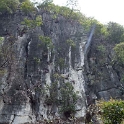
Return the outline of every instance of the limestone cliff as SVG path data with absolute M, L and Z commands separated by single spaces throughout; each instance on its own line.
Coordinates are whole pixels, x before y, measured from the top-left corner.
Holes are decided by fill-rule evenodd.
M 12 15 L 8 15 L 0 16 L 0 37 L 4 37 L 0 44 L 0 52 L 1 50 L 0 59 L 0 124 L 19 124 L 34 123 L 38 122 L 43 124 L 51 120 L 57 121 L 53 123 L 65 123 L 62 121 L 69 121 L 70 124 L 74 123 L 74 124 L 78 123 L 84 124 L 86 115 L 86 109 L 89 105 L 102 98 L 107 100 L 111 98 L 123 98 L 123 86 L 121 83 L 121 79 L 124 73 L 123 70 L 123 66 L 117 64 L 113 62 L 113 57 L 114 53 L 113 48 L 114 45 L 110 44 L 106 40 L 101 38 L 97 39 L 93 33 L 95 29 L 95 24 L 91 29 L 90 33 L 86 33 L 84 28 L 81 24 L 74 20 L 65 17 L 60 14 L 57 18 L 53 18 L 53 14 L 49 12 L 39 12 L 35 15 L 32 14 L 27 16 L 19 11 Z M 30 28 L 23 24 L 24 18 L 33 19 L 40 15 L 42 18 L 42 25 Z M 72 117 L 76 120 L 69 120 L 68 117 Z M 101 46 L 105 48 L 104 49 L 100 49 Z
M 86 91 L 88 103 L 90 104 L 96 100 L 103 99 L 108 100 L 111 98 L 119 99 L 123 99 L 123 93 L 124 93 L 122 80 L 124 73 L 123 69 L 124 69 L 123 65 L 118 63 L 117 60 L 115 62 L 115 53 L 113 49 L 115 45 L 115 43 L 112 43 L 107 40 L 106 40 L 103 38 L 102 37 L 98 39 L 94 36 L 92 40 L 90 52 L 88 53 L 87 62 L 88 65 L 85 70 L 86 74 L 85 82 L 87 83 L 87 91 Z
M 0 81 L 1 79 L 0 88 L 0 124 L 21 124 L 41 121 L 45 119 L 49 120 L 55 118 L 61 118 L 65 119 L 71 115 L 71 110 L 60 112 L 62 108 L 61 98 L 63 103 L 63 101 L 61 93 L 62 87 L 66 89 L 69 86 L 73 86 L 72 91 L 78 96 L 75 105 L 75 109 L 76 111 L 74 115 L 77 119 L 81 120 L 81 123 L 85 123 L 84 122 L 86 107 L 85 84 L 83 73 L 84 73 L 84 52 L 85 44 L 88 38 L 82 26 L 76 21 L 67 19 L 60 15 L 57 19 L 53 19 L 50 13 L 41 13 L 43 24 L 41 26 L 29 29 L 24 29 L 24 26 L 21 22 L 24 20 L 25 16 L 23 13 L 17 12 L 16 14 L 9 16 L 1 16 L 0 25 L 0 36 L 5 38 L 3 42 L 2 40 L 1 47 L 2 54 L 1 57 L 1 72 Z M 43 39 L 41 40 L 38 38 L 41 36 L 49 39 L 52 41 L 52 45 L 48 47 L 48 44 L 43 45 Z M 70 105 L 70 103 L 66 103 L 66 107 Z M 56 98 L 57 99 L 61 100 L 56 102 Z M 71 96 L 72 100 L 74 98 Z

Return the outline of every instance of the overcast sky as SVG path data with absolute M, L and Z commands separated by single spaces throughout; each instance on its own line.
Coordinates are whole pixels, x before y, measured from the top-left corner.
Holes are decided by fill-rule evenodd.
M 106 23 L 110 21 L 116 22 L 122 25 L 124 25 L 124 0 L 77 0 L 79 1 L 79 5 L 82 13 L 89 17 L 93 17 L 102 23 Z M 65 5 L 66 1 L 67 0 L 54 0 L 54 3 L 60 5 Z

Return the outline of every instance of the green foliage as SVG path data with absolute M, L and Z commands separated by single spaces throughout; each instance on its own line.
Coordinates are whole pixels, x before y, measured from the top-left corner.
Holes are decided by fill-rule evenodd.
M 121 82 L 124 83 L 124 75 L 122 75 Z
M 78 16 L 80 24 L 82 24 L 82 25 L 86 31 L 89 31 L 91 26 L 93 25 L 95 20 L 94 19 L 89 17 L 89 18 L 83 15 L 81 14 L 83 13 L 78 13 Z
M 1 43 L 4 39 L 4 37 L 0 37 L 0 41 Z
M 42 17 L 41 16 L 37 16 L 35 22 L 34 20 L 34 25 L 37 26 L 41 26 L 43 24 Z
M 103 53 L 104 53 L 106 49 L 105 48 L 103 45 L 99 45 L 98 47 L 97 45 L 97 50 Z
M 96 37 L 103 36 L 106 38 L 107 36 L 108 38 L 108 34 L 107 27 L 106 26 L 102 24 L 97 21 L 95 22 L 96 24 L 95 35 Z
M 63 15 L 65 17 L 70 19 L 79 21 L 78 18 L 78 13 L 74 11 L 67 7 L 63 6 L 61 6 L 59 10 L 59 14 Z
M 20 3 L 25 2 L 29 2 L 31 0 L 19 0 Z
M 33 22 L 33 20 L 25 18 L 24 19 L 23 23 L 22 21 L 21 24 L 25 25 L 29 28 L 30 28 L 34 27 Z
M 58 83 L 57 82 L 53 82 L 52 84 L 51 82 L 51 86 L 47 86 L 47 90 L 49 90 L 50 95 L 46 97 L 45 102 L 47 105 L 58 104 L 58 97 L 57 99 L 58 90 L 57 92 L 58 87 Z
M 47 90 L 49 90 L 49 96 L 46 97 L 45 102 L 48 106 L 49 105 L 55 104 L 60 106 L 60 112 L 66 115 L 66 113 L 68 113 L 70 117 L 70 114 L 74 114 L 76 112 L 75 107 L 75 103 L 76 105 L 78 97 L 77 93 L 74 92 L 74 88 L 71 83 L 68 82 L 63 84 L 62 87 L 61 85 L 58 91 L 58 83 L 56 82 L 54 83 L 52 83 L 51 86 L 47 86 Z M 57 75 L 58 77 L 58 74 Z
M 64 113 L 64 114 L 68 113 L 69 114 L 73 114 L 77 111 L 75 109 L 75 105 L 77 102 L 78 96 L 77 95 L 74 91 L 74 88 L 70 82 L 67 82 L 66 84 L 65 82 L 60 90 L 60 95 L 61 93 L 60 97 L 61 103 L 61 107 L 60 112 Z
M 102 35 L 100 34 L 107 36 L 108 34 L 107 27 L 103 25 L 93 18 L 89 17 L 87 17 L 78 11 L 73 10 L 68 7 L 64 6 L 60 6 L 56 5 L 51 2 L 50 2 L 46 4 L 41 4 L 37 7 L 43 11 L 46 11 L 51 13 L 52 15 L 53 13 L 52 18 L 55 19 L 59 16 L 57 15 L 61 15 L 64 16 L 64 17 L 69 19 L 70 20 L 79 22 L 84 28 L 86 31 L 89 31 L 91 26 L 95 23 L 97 26 L 96 25 L 96 29 L 95 31 L 97 35 Z
M 116 57 L 118 61 L 119 62 L 123 64 L 124 64 L 124 42 L 117 44 L 116 45 L 114 48 L 116 55 Z
M 53 76 L 55 77 L 53 78 L 59 79 L 60 77 L 61 76 L 57 73 L 56 72 Z
M 27 0 L 24 2 L 22 2 L 21 6 L 21 10 L 27 14 L 31 13 L 31 12 L 35 11 L 35 9 L 34 4 Z
M 109 41 L 116 43 L 119 43 L 124 41 L 124 27 L 118 24 L 113 22 L 109 22 L 107 26 L 107 29 L 109 34 L 108 39 L 109 37 Z
M 19 1 L 17 0 L 0 0 L 0 13 L 3 14 L 11 14 L 15 12 L 19 4 Z
M 41 62 L 39 58 L 35 57 L 33 58 L 35 62 L 36 61 L 38 63 L 40 63 Z
M 65 61 L 63 58 L 59 58 L 57 62 L 57 64 L 61 67 L 59 68 L 63 68 L 65 64 L 64 65 Z
M 41 16 L 37 16 L 35 20 L 30 19 L 26 18 L 24 18 L 24 20 L 21 24 L 25 25 L 27 28 L 34 28 L 38 26 L 41 26 L 43 24 L 42 19 L 42 17 Z
M 42 4 L 48 4 L 53 2 L 53 0 L 42 0 Z
M 102 36 L 107 37 L 108 35 L 107 27 L 104 25 L 100 23 L 100 22 L 93 18 L 89 17 L 90 18 L 83 16 L 85 17 L 82 17 L 81 23 L 84 28 L 88 31 L 89 31 L 92 25 L 95 24 L 96 24 L 95 32 L 94 35 L 95 37 L 99 37 Z M 80 16 L 80 18 L 81 18 L 81 17 Z
M 42 45 L 46 47 L 52 48 L 53 46 L 52 39 L 51 41 L 50 37 L 44 36 L 39 36 L 39 38 L 42 42 Z
M 66 41 L 69 46 L 75 47 L 76 46 L 73 40 L 69 39 Z
M 121 124 L 121 123 L 124 118 L 124 101 L 122 100 L 115 100 L 111 99 L 111 100 L 107 102 L 105 101 L 101 101 L 99 104 L 100 108 L 102 112 L 102 114 L 101 114 L 104 124 Z
M 67 5 L 65 6 L 69 6 L 68 7 L 75 10 L 78 9 L 78 0 L 67 0 Z
M 3 51 L 2 46 L 4 39 L 4 37 L 0 37 L 0 59 L 2 57 Z
M 124 124 L 124 118 L 121 123 L 122 124 Z
M 82 20 L 82 16 L 83 18 L 87 18 L 85 16 L 78 12 L 74 11 L 71 9 L 67 7 L 63 6 L 59 6 L 52 3 L 49 3 L 45 4 L 41 4 L 37 7 L 44 11 L 47 11 L 54 14 L 52 15 L 57 18 L 58 15 L 61 15 L 72 20 L 75 20 L 81 23 L 82 22 L 83 24 Z

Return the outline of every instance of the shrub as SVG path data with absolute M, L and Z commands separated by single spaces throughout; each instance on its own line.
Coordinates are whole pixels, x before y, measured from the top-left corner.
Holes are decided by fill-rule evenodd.
M 110 101 L 101 101 L 99 104 L 99 106 L 102 112 L 101 117 L 102 115 L 102 119 L 104 123 L 105 124 L 121 124 L 121 123 L 124 118 L 124 101 L 122 100 L 115 100 L 111 99 Z
M 25 17 L 23 22 L 20 23 L 26 26 L 28 28 L 34 28 L 43 24 L 42 19 L 42 17 L 41 16 L 37 16 L 35 20 L 30 19 L 26 18 Z
M 104 53 L 106 49 L 105 48 L 103 45 L 99 45 L 98 47 L 97 45 L 97 50 L 103 53 Z
M 27 0 L 28 1 L 22 2 L 21 9 L 24 13 L 25 11 L 25 14 L 28 14 L 34 11 L 35 11 L 35 9 L 34 4 Z
M 124 41 L 124 27 L 123 26 L 118 24 L 119 23 L 109 22 L 107 25 L 107 29 L 109 34 L 108 37 L 109 41 L 113 42 L 114 43 L 119 43 Z
M 58 89 L 58 82 L 55 82 L 51 83 L 51 86 L 47 86 L 47 90 L 49 90 L 50 95 L 46 97 L 45 102 L 47 105 L 58 104 L 57 93 L 58 95 L 57 87 Z
M 52 48 L 53 46 L 52 39 L 51 41 L 50 37 L 44 36 L 39 36 L 39 38 L 42 42 L 42 44 L 43 46 Z
M 96 25 L 95 32 L 95 37 L 105 36 L 103 37 L 107 38 L 109 34 L 107 28 L 108 27 L 102 24 L 96 20 L 97 21 L 94 20 Z
M 49 93 L 49 97 L 47 94 L 45 101 L 45 104 L 50 105 L 51 105 L 55 104 L 60 106 L 60 113 L 64 114 L 67 118 L 71 116 L 71 114 L 74 114 L 76 112 L 75 105 L 77 102 L 78 97 L 77 93 L 79 92 L 74 92 L 74 88 L 72 84 L 69 82 L 65 83 L 62 85 L 61 85 L 59 89 L 61 90 L 58 90 L 58 83 L 56 82 L 52 83 L 51 82 L 51 86 L 47 86 L 46 89 L 47 90 L 48 90 L 50 94 Z
M 64 59 L 60 57 L 57 62 L 57 63 L 60 68 L 64 68 L 65 64 L 65 59 Z
M 124 42 L 117 44 L 116 45 L 114 48 L 116 55 L 116 57 L 118 61 L 119 62 L 123 64 L 124 64 Z
M 0 41 L 1 43 L 4 39 L 4 37 L 0 37 Z
M 69 46 L 75 47 L 76 45 L 73 40 L 69 39 L 66 41 Z
M 77 93 L 74 92 L 74 88 L 70 82 L 66 82 L 68 83 L 64 83 L 60 90 L 60 97 L 61 105 L 60 112 L 62 113 L 67 117 L 71 116 L 70 115 L 75 113 L 76 112 L 75 107 L 76 102 L 77 104 L 77 100 L 78 98 Z
M 0 13 L 3 14 L 10 14 L 14 13 L 17 8 L 19 4 L 19 1 L 17 0 L 0 0 Z

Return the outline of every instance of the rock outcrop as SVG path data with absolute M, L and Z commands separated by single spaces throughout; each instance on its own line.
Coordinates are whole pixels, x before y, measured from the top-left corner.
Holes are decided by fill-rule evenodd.
M 44 25 L 26 30 L 24 25 L 21 24 L 25 17 L 22 13 L 18 13 L 11 16 L 1 16 L 0 25 L 0 36 L 5 38 L 1 45 L 1 50 L 4 46 L 5 49 L 1 56 L 1 68 L 0 105 L 0 124 L 16 124 L 33 123 L 44 120 L 44 119 L 49 120 L 57 117 L 65 118 L 70 116 L 71 112 L 69 109 L 65 112 L 60 112 L 61 107 L 61 103 L 57 104 L 55 98 L 61 97 L 61 87 L 66 84 L 70 84 L 74 87 L 73 92 L 77 94 L 78 97 L 76 101 L 75 108 L 75 117 L 82 121 L 81 123 L 84 123 L 83 118 L 85 118 L 86 105 L 85 86 L 84 75 L 83 77 L 84 69 L 84 52 L 85 44 L 88 38 L 84 31 L 83 27 L 76 21 L 67 19 L 60 15 L 57 19 L 53 19 L 50 13 L 41 13 L 43 24 Z M 43 44 L 43 41 L 38 38 L 41 36 L 48 38 L 52 41 L 51 45 L 49 44 Z M 51 98 L 52 94 L 56 95 Z M 49 89 L 52 87 L 52 90 Z
M 87 92 L 86 90 L 88 104 L 95 102 L 95 100 L 103 99 L 108 100 L 111 98 L 116 99 L 123 99 L 124 87 L 122 81 L 124 73 L 123 69 L 124 69 L 123 65 L 118 63 L 116 59 L 115 58 L 115 53 L 113 49 L 115 45 L 114 43 L 109 42 L 109 39 L 107 40 L 103 38 L 102 37 L 98 39 L 94 36 L 92 40 L 91 47 L 91 48 L 88 54 L 87 61 L 87 65 L 85 69 L 85 81 L 87 85 Z
M 43 121 L 51 120 L 53 119 L 66 120 L 71 117 L 77 119 L 78 123 L 85 124 L 86 109 L 89 105 L 94 104 L 96 100 L 103 99 L 108 100 L 112 97 L 113 98 L 123 98 L 124 89 L 121 80 L 124 74 L 122 65 L 118 65 L 113 59 L 114 53 L 113 48 L 114 44 L 111 44 L 104 39 L 97 39 L 93 34 L 95 28 L 95 24 L 91 29 L 90 35 L 86 33 L 83 27 L 76 20 L 68 19 L 60 15 L 56 18 L 53 18 L 53 13 L 47 12 L 41 12 L 39 11 L 37 15 L 28 15 L 28 17 L 22 12 L 18 11 L 13 15 L 7 15 L 1 16 L 0 25 L 0 37 L 4 37 L 0 44 L 0 114 L 0 124 L 19 124 L 34 123 L 38 122 L 43 123 Z M 38 15 L 42 16 L 43 25 L 30 28 L 22 23 L 25 17 L 29 19 L 34 19 Z

